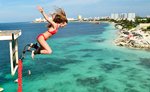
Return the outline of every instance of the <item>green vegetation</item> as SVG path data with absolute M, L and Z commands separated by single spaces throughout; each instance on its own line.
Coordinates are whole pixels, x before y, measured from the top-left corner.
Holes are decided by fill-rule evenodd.
M 130 21 L 126 19 L 127 20 L 118 20 L 118 21 L 110 19 L 109 21 L 117 23 L 116 26 L 119 25 L 120 25 L 124 28 L 122 29 L 126 28 L 124 29 L 130 29 L 134 28 L 141 23 L 150 23 L 150 18 L 142 17 L 137 16 L 135 19 L 135 21 Z M 150 27 L 146 28 L 149 30 L 150 30 Z
M 139 23 L 137 24 L 142 23 L 150 23 L 150 18 L 145 17 L 141 17 L 137 16 L 135 19 L 135 23 Z
M 101 19 L 93 20 L 95 19 L 83 20 L 84 21 L 107 21 L 116 23 L 116 26 L 120 25 L 121 27 L 122 25 L 122 29 L 128 29 L 129 30 L 136 27 L 137 26 L 141 23 L 150 23 L 150 18 L 144 17 L 136 16 L 135 21 L 130 21 L 126 19 L 124 20 L 123 18 L 122 20 L 120 19 L 116 20 L 108 18 Z M 145 30 L 149 30 L 150 32 L 150 27 L 146 28 L 148 29 L 142 29 Z
M 147 31 L 150 31 L 150 25 L 148 28 L 147 26 Z
M 135 28 L 138 24 L 132 21 L 124 20 L 119 20 L 121 21 L 117 21 L 117 24 L 122 26 L 124 30 L 124 27 L 126 29 L 130 29 Z

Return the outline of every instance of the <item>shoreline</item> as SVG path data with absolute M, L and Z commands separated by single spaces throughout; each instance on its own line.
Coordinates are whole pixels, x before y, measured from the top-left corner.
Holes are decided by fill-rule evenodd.
M 118 46 L 130 48 L 135 49 L 137 49 L 150 50 L 150 32 L 148 31 L 143 31 L 140 29 L 133 29 L 129 30 L 125 29 L 120 29 L 116 27 L 118 30 L 116 36 L 117 34 L 117 36 L 114 41 L 114 44 Z

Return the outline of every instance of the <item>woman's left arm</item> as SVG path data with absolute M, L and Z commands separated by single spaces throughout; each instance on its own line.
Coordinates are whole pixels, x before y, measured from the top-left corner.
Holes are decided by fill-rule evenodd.
M 50 19 L 49 18 L 47 15 L 44 11 L 44 9 L 40 6 L 38 6 L 38 9 L 46 20 L 47 20 L 47 22 L 51 23 L 53 27 L 56 27 L 57 24 L 52 20 Z M 52 15 L 52 17 L 53 17 L 53 16 Z

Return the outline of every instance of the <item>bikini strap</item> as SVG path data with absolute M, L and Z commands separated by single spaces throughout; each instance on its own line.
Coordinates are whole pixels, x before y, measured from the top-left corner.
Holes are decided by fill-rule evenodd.
M 56 25 L 56 29 L 55 29 L 52 31 L 51 32 L 48 30 L 49 33 L 53 35 L 58 31 L 58 25 Z

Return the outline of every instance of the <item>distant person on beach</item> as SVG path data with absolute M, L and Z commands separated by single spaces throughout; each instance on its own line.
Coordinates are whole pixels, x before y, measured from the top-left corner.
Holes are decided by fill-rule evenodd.
M 47 29 L 48 28 L 46 32 L 45 30 L 45 32 L 38 35 L 37 38 L 37 42 L 39 43 L 40 47 L 36 48 L 36 50 L 33 50 L 31 56 L 33 59 L 34 57 L 34 55 L 39 54 L 50 54 L 52 53 L 52 49 L 51 48 L 46 41 L 46 40 L 52 36 L 57 33 L 58 29 L 63 27 L 67 25 L 68 21 L 64 10 L 60 8 L 54 9 L 56 10 L 55 13 L 51 14 L 51 18 L 53 19 L 50 19 L 46 13 L 45 13 L 43 8 L 40 6 L 37 7 L 39 11 L 43 16 L 48 23 Z M 30 47 L 34 47 L 35 46 L 32 46 L 36 44 L 31 44 Z

